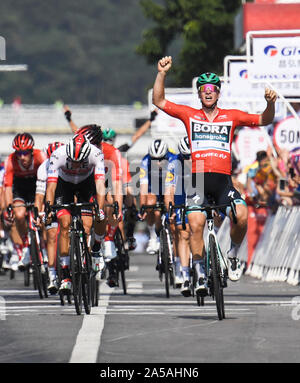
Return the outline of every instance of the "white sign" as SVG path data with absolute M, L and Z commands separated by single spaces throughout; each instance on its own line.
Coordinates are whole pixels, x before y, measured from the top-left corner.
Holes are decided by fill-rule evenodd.
M 255 161 L 257 152 L 263 150 L 267 150 L 268 146 L 268 141 L 266 135 L 267 133 L 260 128 L 253 128 L 245 127 L 240 130 L 236 139 L 235 144 L 238 155 L 239 155 L 240 165 L 242 169 L 246 166 L 250 165 Z
M 298 121 L 293 117 L 288 117 L 281 121 L 275 126 L 273 134 L 273 138 L 276 145 L 281 149 L 286 149 L 289 151 L 295 148 L 300 146 L 300 125 Z
M 261 81 L 266 76 L 268 76 L 268 81 L 277 82 L 283 82 L 300 81 L 300 36 L 295 36 L 293 37 L 261 37 L 253 38 L 253 64 L 249 69 L 251 75 L 251 79 Z
M 161 134 L 168 135 L 172 136 L 181 137 L 186 135 L 186 130 L 184 125 L 182 121 L 176 118 L 170 116 L 166 113 L 160 110 L 159 110 L 157 116 L 153 122 L 151 126 L 151 132 L 155 135 Z M 167 100 L 175 103 L 189 106 L 197 108 L 196 103 L 195 97 L 196 97 L 193 93 L 191 88 L 186 89 L 184 88 L 175 89 L 169 88 L 165 88 L 165 96 Z M 150 90 L 148 94 L 148 102 L 151 110 L 155 109 L 152 103 L 152 90 Z M 199 100 L 198 104 L 199 110 L 201 105 Z

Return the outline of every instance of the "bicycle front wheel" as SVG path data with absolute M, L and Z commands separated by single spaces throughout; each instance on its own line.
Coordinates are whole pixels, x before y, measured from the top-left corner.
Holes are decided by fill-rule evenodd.
M 218 256 L 216 244 L 214 236 L 210 234 L 209 239 L 209 247 L 211 264 L 212 274 L 212 280 L 214 296 L 215 298 L 217 311 L 219 320 L 221 320 L 225 318 L 224 298 L 223 293 L 221 270 Z
M 77 315 L 81 315 L 82 311 L 82 285 L 81 262 L 79 242 L 79 239 L 76 234 L 72 230 L 70 241 L 70 255 L 71 277 L 73 292 L 74 302 Z
M 90 254 L 87 249 L 87 246 L 84 252 L 84 268 L 82 278 L 82 292 L 83 302 L 86 314 L 90 314 L 91 310 L 91 286 L 92 282 L 91 261 Z
M 160 233 L 160 238 L 161 256 L 163 267 L 163 271 L 165 275 L 165 285 L 166 297 L 169 298 L 170 296 L 170 289 L 169 260 L 169 250 L 168 245 L 166 232 L 162 229 Z
M 39 252 L 34 232 L 30 232 L 30 252 L 32 264 L 33 273 L 34 285 L 35 285 L 41 299 L 43 299 L 44 298 L 43 293 L 43 284 L 42 279 L 41 266 L 39 258 Z

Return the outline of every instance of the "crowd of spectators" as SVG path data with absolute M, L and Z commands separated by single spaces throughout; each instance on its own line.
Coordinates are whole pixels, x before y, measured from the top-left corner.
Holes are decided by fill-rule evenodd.
M 279 205 L 290 206 L 295 206 L 300 205 L 300 147 L 295 148 L 290 152 L 284 149 L 275 148 L 275 153 L 273 148 L 269 147 L 265 152 L 264 150 L 256 152 L 256 160 L 244 169 L 240 169 L 236 165 L 233 175 L 233 181 L 235 185 L 244 197 L 248 205 L 256 207 L 268 207 L 275 213 Z M 243 178 L 244 182 L 240 182 L 239 175 L 242 173 L 247 176 Z

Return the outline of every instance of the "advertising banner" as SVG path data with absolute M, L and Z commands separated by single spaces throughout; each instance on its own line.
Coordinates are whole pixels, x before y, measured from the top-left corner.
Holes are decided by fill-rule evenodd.
M 253 47 L 253 64 L 249 69 L 251 81 L 261 81 L 264 79 L 270 82 L 286 82 L 286 86 L 292 82 L 298 82 L 298 87 L 292 86 L 288 90 L 295 93 L 297 90 L 299 96 L 300 84 L 300 36 L 289 37 L 284 36 L 280 37 L 261 37 L 253 38 L 252 49 Z M 286 94 L 286 90 L 284 87 L 283 89 Z

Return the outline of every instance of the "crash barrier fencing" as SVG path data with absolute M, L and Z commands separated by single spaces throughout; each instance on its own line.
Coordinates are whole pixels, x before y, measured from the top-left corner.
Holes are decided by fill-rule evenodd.
M 285 282 L 295 286 L 300 283 L 300 207 L 295 206 L 291 207 L 280 206 L 275 215 L 269 214 L 266 221 L 264 229 L 257 244 L 250 263 L 247 268 L 245 274 L 263 281 L 270 282 Z M 225 218 L 218 232 L 218 237 L 222 251 L 226 252 L 230 247 L 230 223 L 228 218 Z M 247 248 L 247 236 L 246 236 L 239 250 L 238 256 L 244 266 L 247 264 L 248 253 Z

